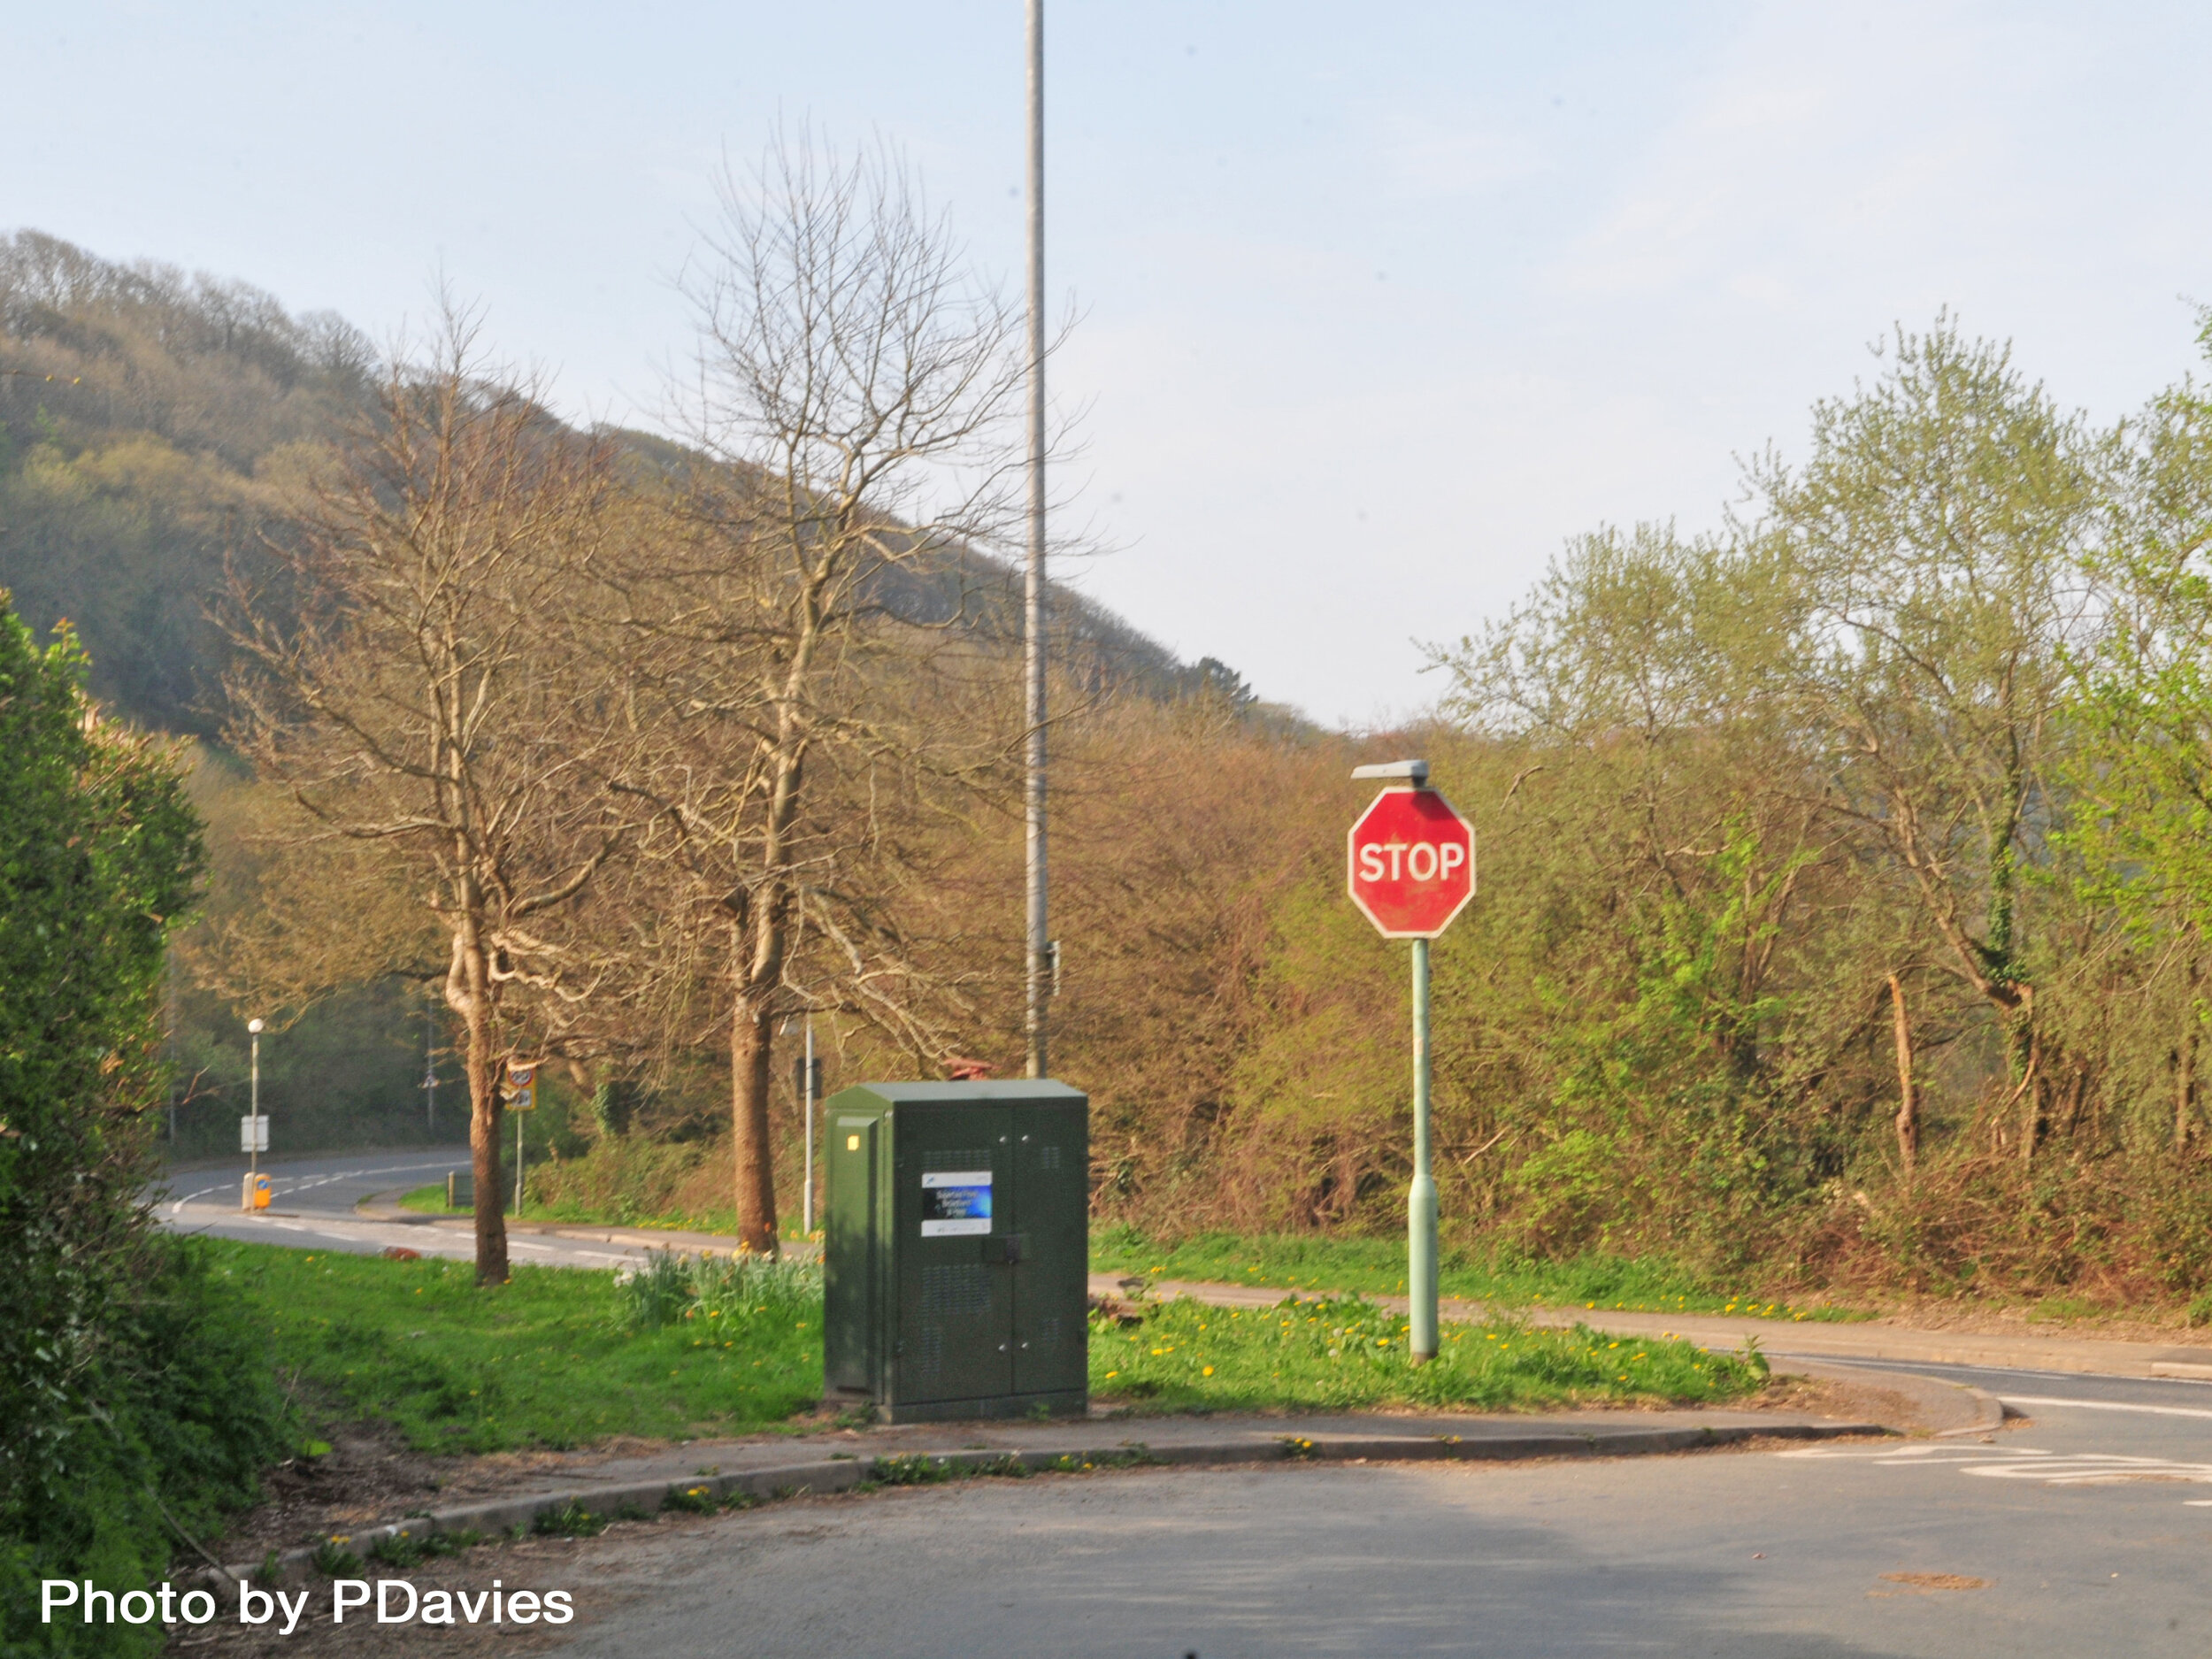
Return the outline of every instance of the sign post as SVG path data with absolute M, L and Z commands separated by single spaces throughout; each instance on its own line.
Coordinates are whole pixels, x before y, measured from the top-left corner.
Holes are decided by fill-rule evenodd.
M 518 1114 L 534 1110 L 536 1103 L 535 1064 L 523 1064 L 510 1060 L 508 1070 L 510 1091 L 509 1111 Z M 514 1210 L 518 1217 L 523 1213 L 525 1152 L 522 1118 L 516 1116 L 517 1141 Z
M 1352 900 L 1385 937 L 1410 939 L 1412 964 L 1414 1171 L 1409 1195 L 1409 1359 L 1417 1365 L 1434 1357 L 1438 1350 L 1437 1243 L 1438 1202 L 1432 1166 L 1430 1107 L 1432 1069 L 1429 945 L 1471 901 L 1476 889 L 1473 829 L 1440 793 L 1427 787 L 1428 764 L 1416 759 L 1356 767 L 1353 778 L 1385 780 L 1386 785 L 1348 833 L 1348 887 Z

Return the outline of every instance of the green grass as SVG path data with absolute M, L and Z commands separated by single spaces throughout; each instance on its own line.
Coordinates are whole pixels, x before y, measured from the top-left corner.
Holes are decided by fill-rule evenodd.
M 1534 1262 L 1445 1248 L 1440 1257 L 1440 1294 L 1511 1307 L 1533 1305 L 1658 1312 L 1720 1312 L 1792 1319 L 1837 1320 L 1862 1317 L 1827 1307 L 1798 1308 L 1760 1297 L 1748 1286 L 1719 1286 L 1665 1259 L 1588 1256 L 1564 1262 Z M 1405 1291 L 1405 1244 L 1402 1239 L 1337 1238 L 1310 1234 L 1251 1236 L 1208 1232 L 1171 1244 L 1148 1238 L 1129 1227 L 1110 1227 L 1094 1232 L 1091 1243 L 1092 1271 L 1348 1294 L 1397 1294 Z
M 620 1286 L 611 1271 L 517 1266 L 509 1285 L 480 1290 L 466 1263 L 384 1258 L 208 1240 L 212 1271 L 238 1288 L 273 1336 L 280 1365 L 341 1417 L 385 1418 L 419 1448 L 451 1453 L 583 1446 L 619 1435 L 671 1439 L 770 1430 L 818 1402 L 821 1388 L 819 1271 L 799 1264 L 661 1260 Z M 1509 1409 L 1582 1402 L 1724 1401 L 1757 1386 L 1764 1367 L 1755 1360 L 1709 1356 L 1682 1342 L 1622 1342 L 1586 1330 L 1533 1330 L 1509 1321 L 1481 1327 L 1447 1326 L 1439 1359 L 1417 1369 L 1407 1363 L 1404 1319 L 1363 1302 L 1338 1297 L 1264 1310 L 1218 1309 L 1188 1300 L 1147 1307 L 1138 1326 L 1094 1320 L 1091 1340 L 1093 1390 L 1148 1411 L 1409 1407 Z
M 1405 1319 L 1359 1300 L 1290 1301 L 1271 1310 L 1229 1310 L 1182 1299 L 1145 1309 L 1142 1322 L 1133 1327 L 1094 1317 L 1091 1335 L 1092 1389 L 1151 1411 L 1393 1407 L 1497 1410 L 1560 1405 L 1643 1402 L 1709 1402 L 1736 1398 L 1763 1386 L 1767 1366 L 1754 1356 L 1714 1356 L 1685 1342 L 1617 1340 L 1584 1328 L 1537 1330 L 1514 1323 L 1443 1327 L 1437 1359 L 1417 1368 L 1409 1362 Z
M 681 1213 L 646 1215 L 626 1210 L 619 1214 L 572 1202 L 544 1202 L 533 1193 L 524 1218 L 534 1221 L 596 1226 L 619 1226 L 703 1233 L 735 1237 L 738 1230 L 733 1210 L 701 1216 Z M 397 1200 L 401 1208 L 426 1214 L 449 1215 L 467 1213 L 466 1208 L 448 1210 L 443 1182 L 414 1188 Z M 787 1240 L 798 1241 L 804 1238 L 798 1214 L 782 1217 L 778 1236 Z M 504 1205 L 505 1213 L 513 1214 L 511 1198 Z
M 296 1371 L 347 1416 L 387 1418 L 424 1450 L 484 1452 L 526 1447 L 572 1448 L 619 1434 L 672 1439 L 762 1430 L 817 1403 L 822 1388 L 818 1302 L 680 1317 L 672 1325 L 635 1330 L 622 1317 L 611 1271 L 517 1266 L 508 1286 L 480 1290 L 469 1264 L 426 1260 L 406 1262 L 211 1240 L 216 1271 L 239 1286 L 273 1333 L 280 1366 Z
M 470 1213 L 466 1205 L 456 1210 L 449 1210 L 445 1202 L 446 1188 L 443 1182 L 424 1186 L 408 1192 L 398 1200 L 399 1206 L 409 1210 L 438 1215 Z M 511 1213 L 511 1201 L 503 1206 L 508 1213 Z

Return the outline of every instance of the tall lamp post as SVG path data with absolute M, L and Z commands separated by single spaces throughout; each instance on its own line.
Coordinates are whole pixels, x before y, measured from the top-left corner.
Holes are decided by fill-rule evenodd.
M 1047 1018 L 1048 939 L 1046 818 L 1046 687 L 1044 649 L 1046 495 L 1045 492 L 1044 288 L 1043 0 L 1026 0 L 1026 186 L 1027 345 L 1029 362 L 1028 550 L 1025 593 L 1025 791 L 1026 1036 L 1028 1076 L 1041 1079 L 1048 1074 Z

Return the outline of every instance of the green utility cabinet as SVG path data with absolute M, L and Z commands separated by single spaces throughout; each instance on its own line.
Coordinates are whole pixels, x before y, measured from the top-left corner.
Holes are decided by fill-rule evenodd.
M 879 1420 L 895 1422 L 1081 1411 L 1087 1407 L 1088 1102 L 1085 1094 L 1048 1079 L 869 1084 L 842 1089 L 826 1102 L 825 1394 L 831 1404 L 872 1403 Z

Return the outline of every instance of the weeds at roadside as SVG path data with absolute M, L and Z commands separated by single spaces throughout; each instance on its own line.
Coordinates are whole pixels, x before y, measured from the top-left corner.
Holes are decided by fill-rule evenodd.
M 1069 1474 L 1150 1465 L 1160 1462 L 1141 1444 L 1109 1452 L 1063 1455 L 1035 1465 L 1018 1451 L 1010 1451 L 992 1459 L 964 1463 L 949 1455 L 910 1454 L 875 1458 L 868 1466 L 866 1477 L 856 1490 L 871 1491 L 890 1486 L 928 1485 L 975 1479 L 1027 1479 L 1040 1471 Z
M 572 1501 L 557 1508 L 541 1511 L 534 1518 L 530 1530 L 537 1535 L 577 1538 L 595 1537 L 606 1529 L 611 1517 L 595 1513 Z

